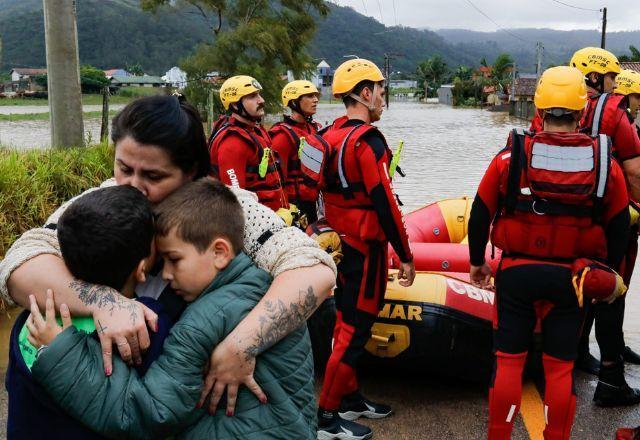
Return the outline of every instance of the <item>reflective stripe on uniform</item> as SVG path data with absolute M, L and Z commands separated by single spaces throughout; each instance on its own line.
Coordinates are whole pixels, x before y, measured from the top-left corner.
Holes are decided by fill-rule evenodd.
M 302 154 L 300 158 L 301 164 L 315 173 L 320 173 L 323 159 L 323 153 L 316 148 L 307 143 L 306 142 L 302 150 Z
M 599 135 L 600 127 L 600 123 L 601 121 L 605 103 L 609 95 L 607 93 L 603 93 L 599 98 L 595 109 L 593 117 L 592 124 L 591 137 L 595 137 Z
M 544 144 L 535 142 L 533 146 L 531 164 L 532 168 L 547 170 L 551 171 L 574 172 L 591 171 L 594 167 L 594 155 L 592 146 L 578 146 L 569 148 L 565 147 Z
M 597 186 L 596 191 L 596 197 L 602 199 L 604 195 L 607 183 L 609 173 L 610 169 L 609 158 L 609 136 L 602 134 L 599 137 L 600 166 Z

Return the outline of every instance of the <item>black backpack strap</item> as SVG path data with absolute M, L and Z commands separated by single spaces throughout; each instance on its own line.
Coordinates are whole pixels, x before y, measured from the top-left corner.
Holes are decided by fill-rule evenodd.
M 524 150 L 525 134 L 524 130 L 518 129 L 513 129 L 511 133 L 512 147 L 511 152 L 509 173 L 507 182 L 507 186 L 504 204 L 505 212 L 508 214 L 513 214 L 516 208 L 518 197 L 520 194 L 520 182 L 523 169 L 526 167 L 526 158 Z

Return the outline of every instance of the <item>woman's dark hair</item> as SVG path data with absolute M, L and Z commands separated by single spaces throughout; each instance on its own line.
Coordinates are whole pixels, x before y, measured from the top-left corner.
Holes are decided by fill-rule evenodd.
M 160 147 L 168 153 L 173 163 L 186 173 L 196 170 L 195 179 L 209 175 L 210 169 L 210 164 L 207 144 L 202 121 L 197 110 L 184 99 L 173 96 L 151 96 L 137 99 L 125 106 L 123 110 L 113 118 L 111 139 L 116 144 L 125 137 L 129 136 L 139 143 Z

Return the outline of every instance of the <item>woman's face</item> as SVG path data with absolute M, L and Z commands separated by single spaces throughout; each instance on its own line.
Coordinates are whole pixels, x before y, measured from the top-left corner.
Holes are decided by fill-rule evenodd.
M 141 144 L 128 136 L 119 141 L 116 145 L 114 168 L 114 175 L 118 185 L 129 185 L 138 189 L 154 204 L 161 202 L 167 196 L 180 187 L 193 179 L 196 172 L 186 173 L 172 162 L 168 152 L 157 146 Z

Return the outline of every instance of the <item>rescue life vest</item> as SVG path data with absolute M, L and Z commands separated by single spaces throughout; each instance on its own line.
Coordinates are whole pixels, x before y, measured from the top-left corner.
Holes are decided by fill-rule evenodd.
M 521 131 L 514 130 L 508 174 L 504 173 L 500 181 L 501 207 L 491 233 L 491 242 L 503 251 L 503 255 L 519 255 L 551 259 L 574 259 L 584 257 L 604 259 L 607 254 L 605 231 L 601 221 L 603 200 L 611 167 L 610 158 L 610 140 L 604 135 L 593 138 L 581 133 L 565 133 L 561 134 L 544 132 L 532 136 Z
M 315 181 L 319 184 L 322 191 L 324 203 L 324 214 L 329 224 L 336 232 L 357 238 L 364 241 L 384 241 L 386 238 L 370 197 L 366 193 L 362 174 L 356 156 L 356 150 L 360 145 L 361 140 L 368 132 L 376 132 L 383 140 L 387 154 L 387 161 L 391 160 L 391 153 L 383 136 L 376 127 L 364 123 L 354 126 L 344 125 L 349 119 L 345 116 L 335 121 L 333 125 L 327 128 L 323 135 L 329 147 L 323 151 L 315 149 L 313 161 L 313 174 L 309 175 L 305 168 L 305 161 L 313 159 L 307 153 L 307 148 L 303 146 L 303 153 L 301 158 L 303 173 L 307 177 L 318 176 Z
M 626 109 L 626 105 L 622 102 L 627 98 L 623 95 L 605 93 L 598 95 L 592 95 L 589 99 L 586 110 L 580 122 L 581 131 L 593 137 L 603 134 L 611 136 L 615 133 L 616 127 L 616 109 L 622 106 Z
M 245 167 L 245 189 L 256 193 L 259 202 L 276 211 L 280 208 L 288 208 L 288 204 L 285 191 L 281 183 L 281 176 L 278 170 L 276 158 L 270 147 L 270 138 L 267 132 L 260 126 L 256 127 L 259 133 L 255 133 L 251 130 L 246 128 L 232 117 L 223 116 L 213 127 L 217 130 L 212 132 L 209 141 L 209 151 L 213 176 L 219 179 L 220 175 L 218 154 L 220 146 L 228 136 L 233 133 L 237 134 L 252 147 L 254 154 Z M 260 163 L 266 159 L 266 172 L 264 176 L 260 176 Z
M 308 133 L 292 124 L 282 121 L 273 125 L 269 131 L 272 137 L 277 133 L 285 133 L 294 147 L 288 159 L 288 164 L 287 177 L 285 183 L 288 199 L 293 203 L 297 203 L 303 201 L 315 202 L 318 198 L 318 188 L 307 185 L 301 170 L 300 150 L 306 145 L 312 146 L 317 149 L 324 150 L 328 148 L 326 141 L 317 133 L 318 125 L 313 122 L 313 133 Z

